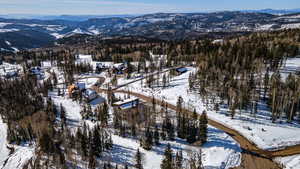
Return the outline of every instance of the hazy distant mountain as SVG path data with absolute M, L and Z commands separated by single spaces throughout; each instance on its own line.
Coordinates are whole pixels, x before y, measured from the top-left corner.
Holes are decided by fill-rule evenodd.
M 217 35 L 258 31 L 263 31 L 293 28 L 300 28 L 300 13 L 281 15 L 275 15 L 267 13 L 253 12 L 248 13 L 244 12 L 214 12 L 212 13 L 163 13 L 149 14 L 140 16 L 120 17 L 102 17 L 79 21 L 72 21 L 72 16 L 60 16 L 60 18 L 52 18 L 52 20 L 30 19 L 0 19 L 0 50 L 10 50 L 32 48 L 46 46 L 53 44 L 56 39 L 69 37 L 77 34 L 96 35 L 101 37 L 124 36 L 140 36 L 150 38 L 156 38 L 166 40 L 172 40 L 196 38 L 210 34 Z M 74 16 L 73 20 L 78 20 L 78 16 Z
M 243 10 L 243 12 L 254 12 L 267 13 L 277 15 L 283 15 L 287 14 L 298 13 L 300 12 L 300 8 L 298 9 L 270 9 L 254 10 Z
M 47 20 L 59 20 L 76 21 L 85 21 L 89 19 L 96 18 L 107 18 L 118 17 L 122 18 L 127 17 L 138 16 L 136 15 L 37 15 L 31 14 L 11 14 L 9 15 L 0 15 L 0 18 L 11 19 L 30 19 Z

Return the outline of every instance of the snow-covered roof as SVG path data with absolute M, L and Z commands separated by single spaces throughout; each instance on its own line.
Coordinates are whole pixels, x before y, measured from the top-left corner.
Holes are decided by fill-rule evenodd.
M 154 53 L 150 51 L 149 53 L 151 58 L 159 58 L 163 59 L 167 57 L 167 55 L 163 55 L 155 54 Z
M 44 73 L 44 71 L 38 66 L 36 67 L 32 67 L 30 70 L 31 73 L 35 75 L 39 75 Z
M 129 98 L 131 99 L 127 99 L 122 101 L 115 102 L 114 105 L 118 106 L 123 105 L 127 103 L 129 103 L 139 100 L 138 98 Z
M 78 55 L 77 55 L 75 63 L 77 64 L 84 63 L 90 63 L 94 60 L 92 60 L 92 56 L 90 55 L 84 55 L 80 54 Z
M 95 92 L 97 91 L 95 91 L 91 89 L 87 89 L 84 93 L 85 96 L 90 96 L 98 93 Z
M 58 63 L 56 61 L 50 62 L 52 61 L 44 61 L 42 62 L 41 63 L 41 67 L 49 68 L 53 66 L 51 65 L 55 65 Z
M 187 70 L 187 68 L 183 67 L 179 68 L 177 68 L 176 71 L 182 73 L 186 72 Z
M 119 68 L 117 67 L 122 67 L 126 64 L 122 63 L 117 63 L 113 65 L 114 67 Z
M 79 82 L 75 83 L 75 85 L 78 89 L 79 87 L 79 90 L 82 90 L 86 88 L 86 84 L 83 82 Z
M 79 54 L 78 57 L 78 59 L 92 59 L 92 55 L 87 55 Z
M 220 43 L 221 43 L 225 40 L 221 39 L 217 39 L 212 42 L 213 44 Z

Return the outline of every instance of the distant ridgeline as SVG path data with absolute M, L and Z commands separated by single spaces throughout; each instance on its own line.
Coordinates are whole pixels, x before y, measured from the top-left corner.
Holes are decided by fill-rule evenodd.
M 201 37 L 222 38 L 225 36 L 239 35 L 251 32 L 268 31 L 295 28 L 300 28 L 300 18 L 298 13 L 283 15 L 273 15 L 268 12 L 264 13 L 252 11 L 234 12 L 197 13 L 161 13 L 138 16 L 119 16 L 99 18 L 84 20 L 79 19 L 78 21 L 62 17 L 57 20 L 44 20 L 44 17 L 40 20 L 36 19 L 0 19 L 0 51 L 4 52 L 6 51 L 17 52 L 18 50 L 43 47 L 54 46 L 56 39 L 66 38 L 68 39 L 59 42 L 66 43 L 71 39 L 75 44 L 76 40 L 83 41 L 91 36 L 97 35 L 103 39 L 122 36 L 144 37 L 148 39 L 172 40 L 195 39 Z

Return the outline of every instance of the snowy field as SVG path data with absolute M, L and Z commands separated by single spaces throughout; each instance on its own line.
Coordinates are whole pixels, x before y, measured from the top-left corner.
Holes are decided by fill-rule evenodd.
M 159 146 L 154 146 L 152 151 L 147 151 L 140 147 L 139 141 L 135 139 L 127 138 L 123 138 L 116 135 L 112 135 L 113 143 L 114 143 L 113 150 L 102 159 L 108 160 L 118 164 L 125 164 L 132 165 L 134 161 L 134 157 L 138 148 L 139 148 L 143 155 L 144 161 L 144 169 L 156 169 L 160 168 L 160 165 L 166 145 L 170 143 L 174 152 L 174 156 L 177 151 L 182 150 L 185 159 L 188 159 L 188 154 L 191 152 L 199 152 L 199 147 L 190 146 L 185 142 L 178 139 L 174 141 L 165 141 Z M 208 142 L 202 147 L 203 158 L 202 156 L 204 165 L 208 168 L 218 168 L 222 166 L 226 169 L 231 167 L 238 166 L 241 161 L 241 150 L 238 144 L 228 135 L 222 131 L 215 128 L 209 126 L 208 131 L 209 129 Z M 70 127 L 74 129 L 83 125 L 84 121 L 91 127 L 96 124 L 88 120 L 83 120 L 80 113 L 82 106 L 77 102 L 73 101 L 66 96 L 64 97 L 57 96 L 53 91 L 50 95 L 55 104 L 58 105 L 62 104 L 66 111 L 67 119 L 67 123 Z
M 134 157 L 138 148 L 139 148 L 143 156 L 144 168 L 147 169 L 156 169 L 160 168 L 161 161 L 162 161 L 165 148 L 169 142 L 171 146 L 174 154 L 178 151 L 182 150 L 185 161 L 189 159 L 189 154 L 199 152 L 199 147 L 190 146 L 185 142 L 178 139 L 174 141 L 162 141 L 160 146 L 154 146 L 151 151 L 147 151 L 140 147 L 139 141 L 133 139 L 127 138 L 123 138 L 113 134 L 112 140 L 113 138 L 114 147 L 111 154 L 111 160 L 117 163 L 123 164 L 126 163 L 129 165 L 134 163 Z M 209 132 L 208 141 L 202 148 L 202 157 L 203 165 L 207 168 L 220 168 L 221 166 L 226 169 L 240 165 L 241 157 L 241 150 L 235 141 L 225 133 L 219 130 L 212 127 L 208 127 Z
M 0 167 L 1 169 L 3 165 L 9 154 L 9 150 L 6 146 L 7 142 L 6 140 L 7 132 L 7 125 L 3 123 L 2 119 L 0 117 Z
M 6 123 L 5 125 L 0 117 L 0 168 L 3 169 L 22 169 L 26 162 L 33 157 L 34 153 L 34 148 L 27 145 L 18 146 L 14 146 L 15 151 L 11 154 L 10 155 L 10 151 L 7 147 L 7 143 L 8 144 L 6 139 L 7 133 L 7 128 Z
M 300 167 L 300 155 L 293 155 L 295 156 L 280 157 L 275 159 L 275 161 L 283 165 L 284 167 L 284 169 L 299 169 Z
M 163 89 L 160 87 L 156 87 L 152 89 L 144 87 L 145 86 L 141 87 L 141 82 L 134 83 L 129 85 L 129 87 L 124 87 L 123 89 L 139 93 L 139 92 L 149 96 L 154 96 L 159 99 L 164 100 L 175 105 L 179 96 L 181 96 L 185 102 L 185 106 L 191 110 L 196 109 L 199 114 L 205 109 L 208 113 L 208 117 L 219 122 L 238 131 L 243 135 L 263 149 L 278 149 L 287 146 L 291 145 L 300 144 L 300 125 L 297 123 L 285 123 L 284 120 L 280 123 L 272 123 L 270 119 L 270 110 L 265 107 L 267 106 L 263 103 L 259 104 L 259 111 L 255 117 L 246 112 L 241 113 L 237 113 L 234 119 L 229 116 L 228 109 L 224 105 L 218 113 L 206 107 L 203 103 L 201 99 L 198 94 L 188 92 L 189 86 L 188 81 L 189 73 L 196 71 L 195 68 L 190 67 L 188 72 L 176 77 L 172 79 L 170 83 L 170 87 Z M 282 70 L 286 71 L 297 70 L 300 66 L 300 59 L 298 58 L 287 60 L 287 66 Z M 146 84 L 145 82 L 142 84 Z

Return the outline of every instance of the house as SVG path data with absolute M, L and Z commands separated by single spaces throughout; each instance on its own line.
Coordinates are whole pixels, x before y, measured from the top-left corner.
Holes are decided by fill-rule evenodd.
M 151 52 L 150 50 L 149 54 L 152 60 L 155 61 L 163 61 L 167 60 L 167 55 L 161 55 L 153 54 L 152 50 Z
M 182 74 L 187 72 L 189 70 L 185 67 L 179 67 L 181 68 L 176 68 L 175 70 L 178 74 Z
M 163 66 L 166 62 L 168 58 L 168 56 L 167 55 L 163 55 L 155 54 L 154 53 L 150 51 L 149 53 L 151 60 L 155 62 L 157 65 L 158 66 Z
M 43 70 L 39 67 L 37 66 L 38 67 L 33 67 L 29 70 L 30 74 L 36 76 L 38 80 L 39 79 L 44 79 L 45 78 L 45 74 Z
M 97 92 L 91 89 L 88 89 L 83 92 L 83 96 L 86 100 L 90 101 L 98 97 L 98 96 Z
M 139 99 L 137 98 L 130 98 L 132 99 L 127 99 L 123 101 L 119 101 L 115 103 L 114 102 L 114 106 L 117 106 L 119 109 L 124 110 L 138 107 L 139 103 Z
M 75 88 L 78 90 L 82 91 L 86 89 L 86 84 L 83 82 L 76 82 L 75 84 Z
M 76 57 L 75 65 L 76 64 L 91 64 L 93 60 L 92 59 L 92 55 L 86 55 L 78 54 Z
M 18 76 L 18 72 L 14 71 L 10 71 L 12 72 L 7 72 L 5 75 L 6 80 L 7 79 L 14 78 Z
M 220 44 L 224 42 L 224 40 L 222 39 L 215 39 L 217 40 L 213 40 L 212 43 L 215 44 Z
M 33 75 L 38 75 L 42 73 L 44 73 L 44 72 L 38 65 L 37 67 L 33 67 L 28 71 Z
M 117 63 L 113 65 L 113 69 L 114 68 L 120 71 L 124 70 L 126 68 L 125 63 Z
M 52 66 L 56 66 L 57 64 L 57 62 L 56 61 L 50 62 L 52 61 L 42 61 L 41 63 L 41 67 L 47 69 L 51 68 Z
M 127 68 L 127 64 L 125 63 L 117 63 L 113 65 L 113 72 L 117 74 L 124 74 L 124 70 L 125 72 Z
M 107 63 L 103 62 L 100 62 L 96 63 L 96 71 L 100 73 L 101 72 L 105 70 L 108 70 L 111 66 Z

